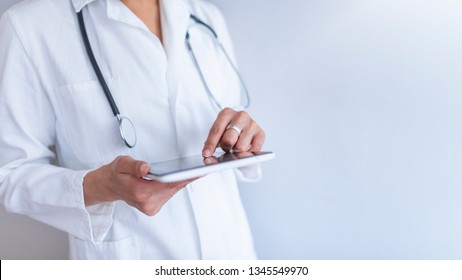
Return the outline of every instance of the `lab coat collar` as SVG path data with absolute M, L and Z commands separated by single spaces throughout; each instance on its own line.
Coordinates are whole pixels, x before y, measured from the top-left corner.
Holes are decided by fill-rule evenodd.
M 72 0 L 72 3 L 74 7 L 75 11 L 76 12 L 80 12 L 83 8 L 84 7 L 88 4 L 96 0 Z
M 191 13 L 189 0 L 160 0 L 161 12 L 163 19 L 163 33 L 174 31 L 179 36 L 184 36 L 189 22 L 189 17 Z M 127 17 L 121 10 L 121 0 L 106 0 L 107 4 L 107 14 L 109 18 L 120 21 L 123 21 L 138 27 L 145 27 L 139 20 Z M 97 0 L 71 0 L 76 13 L 79 12 L 87 5 Z
M 177 71 L 173 70 L 172 64 L 181 64 L 184 55 L 181 50 L 185 47 L 184 43 L 187 30 L 190 23 L 191 7 L 190 0 L 160 0 L 162 23 L 162 28 L 163 38 L 166 49 L 168 60 L 171 61 L 169 69 L 167 71 L 167 77 L 170 96 L 170 105 L 171 103 L 173 113 L 175 113 L 178 90 L 178 81 L 179 79 Z M 115 20 L 122 21 L 135 26 L 146 29 L 146 28 L 140 21 L 133 17 L 127 17 L 120 9 L 122 3 L 117 3 L 122 0 L 106 0 L 107 4 L 107 11 L 108 17 Z M 87 5 L 98 0 L 72 0 L 73 5 L 76 12 L 80 11 Z
M 83 8 L 84 7 L 90 3 L 95 1 L 97 0 L 71 0 L 75 10 L 77 12 L 81 11 Z M 162 1 L 160 2 L 166 6 L 179 4 L 185 6 L 187 0 L 170 0 L 166 1 Z

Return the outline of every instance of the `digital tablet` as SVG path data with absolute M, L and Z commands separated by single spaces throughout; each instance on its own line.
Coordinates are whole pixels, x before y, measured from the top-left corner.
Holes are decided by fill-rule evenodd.
M 211 157 L 205 158 L 201 155 L 182 158 L 156 163 L 151 164 L 151 168 L 150 172 L 145 178 L 155 180 L 162 182 L 174 182 L 203 176 L 212 173 L 234 168 L 242 167 L 274 159 L 275 155 L 273 152 L 236 152 L 232 153 L 218 152 Z

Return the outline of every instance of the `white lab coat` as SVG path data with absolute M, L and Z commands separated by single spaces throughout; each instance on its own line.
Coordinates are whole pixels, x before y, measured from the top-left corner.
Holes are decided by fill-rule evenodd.
M 161 9 L 165 50 L 161 43 L 131 11 L 119 0 L 34 0 L 23 2 L 4 13 L 0 25 L 0 197 L 7 211 L 24 214 L 69 233 L 71 259 L 254 259 L 255 255 L 250 231 L 237 188 L 235 172 L 248 179 L 256 179 L 259 174 L 228 171 L 207 176 L 189 185 L 170 200 L 156 216 L 150 218 L 121 201 L 84 208 L 82 181 L 86 173 L 112 161 L 116 156 L 125 154 L 151 163 L 200 153 L 210 127 L 219 112 L 211 104 L 185 46 L 185 33 L 191 22 L 188 16 L 192 13 L 213 26 L 228 52 L 233 53 L 225 23 L 220 13 L 212 4 L 200 1 L 174 0 L 161 0 Z M 231 106 L 240 102 L 236 89 L 239 85 L 234 76 L 222 71 L 228 71 L 210 36 L 199 28 L 191 28 L 191 37 L 213 92 Z M 78 27 L 76 13 L 83 8 L 89 37 L 97 60 L 122 114 L 128 116 L 135 124 L 138 135 L 138 144 L 134 149 L 128 149 L 123 143 L 118 133 L 117 122 L 101 89 L 84 48 Z

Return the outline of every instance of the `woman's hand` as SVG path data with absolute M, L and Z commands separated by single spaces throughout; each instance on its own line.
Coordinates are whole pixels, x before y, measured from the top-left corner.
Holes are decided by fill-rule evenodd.
M 111 163 L 88 173 L 84 178 L 83 187 L 84 193 L 85 205 L 89 206 L 105 202 L 112 202 L 118 200 L 122 200 L 149 216 L 153 216 L 158 213 L 163 205 L 174 195 L 181 189 L 198 178 L 172 183 L 164 183 L 142 179 L 149 173 L 150 165 L 143 161 L 137 161 L 128 156 L 119 156 Z
M 211 157 L 218 145 L 225 151 L 230 151 L 232 150 L 241 152 L 246 151 L 260 151 L 265 141 L 265 133 L 254 120 L 250 117 L 248 113 L 244 111 L 235 111 L 226 107 L 219 114 L 211 128 L 203 149 L 202 154 L 205 157 Z

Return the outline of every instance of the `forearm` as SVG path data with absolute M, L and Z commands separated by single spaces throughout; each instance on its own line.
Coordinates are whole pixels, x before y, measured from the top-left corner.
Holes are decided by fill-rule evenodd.
M 18 213 L 23 214 L 66 232 L 83 240 L 88 240 L 96 242 L 103 237 L 92 233 L 94 228 L 99 232 L 103 232 L 109 228 L 112 221 L 111 214 L 113 210 L 107 209 L 107 220 L 102 224 L 98 224 L 92 223 L 91 214 L 85 209 L 82 187 L 82 181 L 83 177 L 87 172 L 86 170 L 78 171 L 59 167 L 44 163 L 28 163 L 12 168 L 14 163 L 0 167 L 1 180 L 0 178 L 0 198 L 5 207 L 8 212 Z

